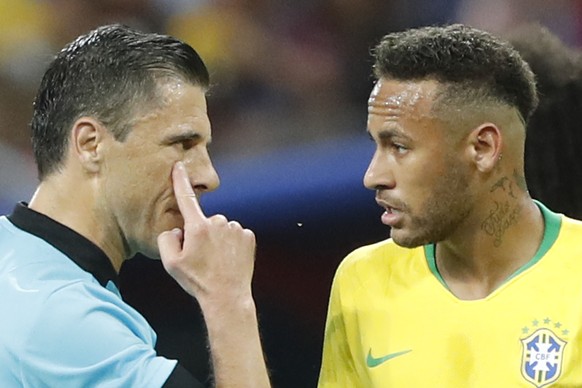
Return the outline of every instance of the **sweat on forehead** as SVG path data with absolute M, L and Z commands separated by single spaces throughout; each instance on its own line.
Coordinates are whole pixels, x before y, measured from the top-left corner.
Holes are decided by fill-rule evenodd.
M 377 78 L 387 78 L 416 81 L 423 80 L 435 80 L 445 85 L 458 85 L 457 91 L 467 90 L 467 97 L 484 97 L 517 108 L 523 118 L 527 120 L 537 105 L 537 97 L 533 73 L 527 64 L 510 44 L 486 32 L 459 24 L 440 27 L 425 27 L 387 34 L 373 50 L 374 62 L 374 72 Z
M 392 109 L 400 109 L 406 106 L 415 106 L 420 100 L 433 101 L 438 84 L 432 81 L 422 81 L 416 82 L 385 79 L 380 79 L 376 84 L 370 95 L 368 102 L 369 107 L 374 107 Z

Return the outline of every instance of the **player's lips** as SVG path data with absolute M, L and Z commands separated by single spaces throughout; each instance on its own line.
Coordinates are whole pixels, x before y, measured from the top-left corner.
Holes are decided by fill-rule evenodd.
M 389 203 L 383 200 L 377 198 L 376 201 L 380 207 L 384 208 L 385 210 L 381 217 L 381 222 L 386 225 L 391 227 L 397 224 L 401 219 L 403 215 L 400 209 L 394 207 Z

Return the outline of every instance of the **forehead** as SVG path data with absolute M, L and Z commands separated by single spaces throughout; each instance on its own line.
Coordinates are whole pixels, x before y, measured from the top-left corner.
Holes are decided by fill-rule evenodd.
M 435 118 L 432 109 L 438 85 L 437 81 L 403 81 L 381 78 L 375 85 L 370 95 L 368 102 L 368 127 L 369 131 L 375 131 L 388 126 L 403 127 L 407 127 L 413 124 L 419 124 Z
M 414 110 L 425 110 L 429 112 L 432 106 L 438 84 L 436 81 L 429 80 L 415 81 L 403 81 L 381 78 L 375 85 L 370 95 L 368 102 L 368 107 L 369 113 L 378 113 L 387 112 L 393 110 L 401 110 L 405 111 Z
M 157 94 L 158 98 L 157 107 L 143 112 L 136 120 L 134 126 L 138 131 L 132 131 L 138 134 L 140 129 L 144 132 L 155 131 L 162 135 L 168 132 L 184 130 L 194 130 L 201 135 L 210 137 L 210 124 L 207 113 L 207 108 L 205 90 L 198 86 L 179 81 L 170 81 L 159 85 Z

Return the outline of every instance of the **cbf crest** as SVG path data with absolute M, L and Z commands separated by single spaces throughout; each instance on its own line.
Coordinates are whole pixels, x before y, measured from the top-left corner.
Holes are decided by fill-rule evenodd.
M 533 323 L 534 329 L 533 333 L 524 338 L 521 338 L 522 348 L 522 358 L 521 371 L 524 378 L 536 387 L 539 388 L 546 386 L 556 381 L 560 376 L 562 369 L 564 350 L 567 342 L 561 339 L 553 330 L 557 330 L 561 335 L 567 335 L 568 331 L 561 328 L 561 324 L 557 323 L 550 325 L 550 320 L 546 318 L 543 322 L 545 327 L 540 327 L 539 321 L 535 320 Z M 525 335 L 531 330 L 527 327 L 523 329 Z

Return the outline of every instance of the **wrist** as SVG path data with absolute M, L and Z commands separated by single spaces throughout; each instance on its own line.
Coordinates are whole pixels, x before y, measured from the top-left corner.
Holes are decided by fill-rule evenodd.
M 256 319 L 256 306 L 253 298 L 250 292 L 247 294 L 229 297 L 226 295 L 220 295 L 216 297 L 212 297 L 200 298 L 198 301 L 202 312 L 207 322 L 215 318 L 222 320 L 227 319 L 236 319 L 238 322 L 241 319 L 252 317 Z

